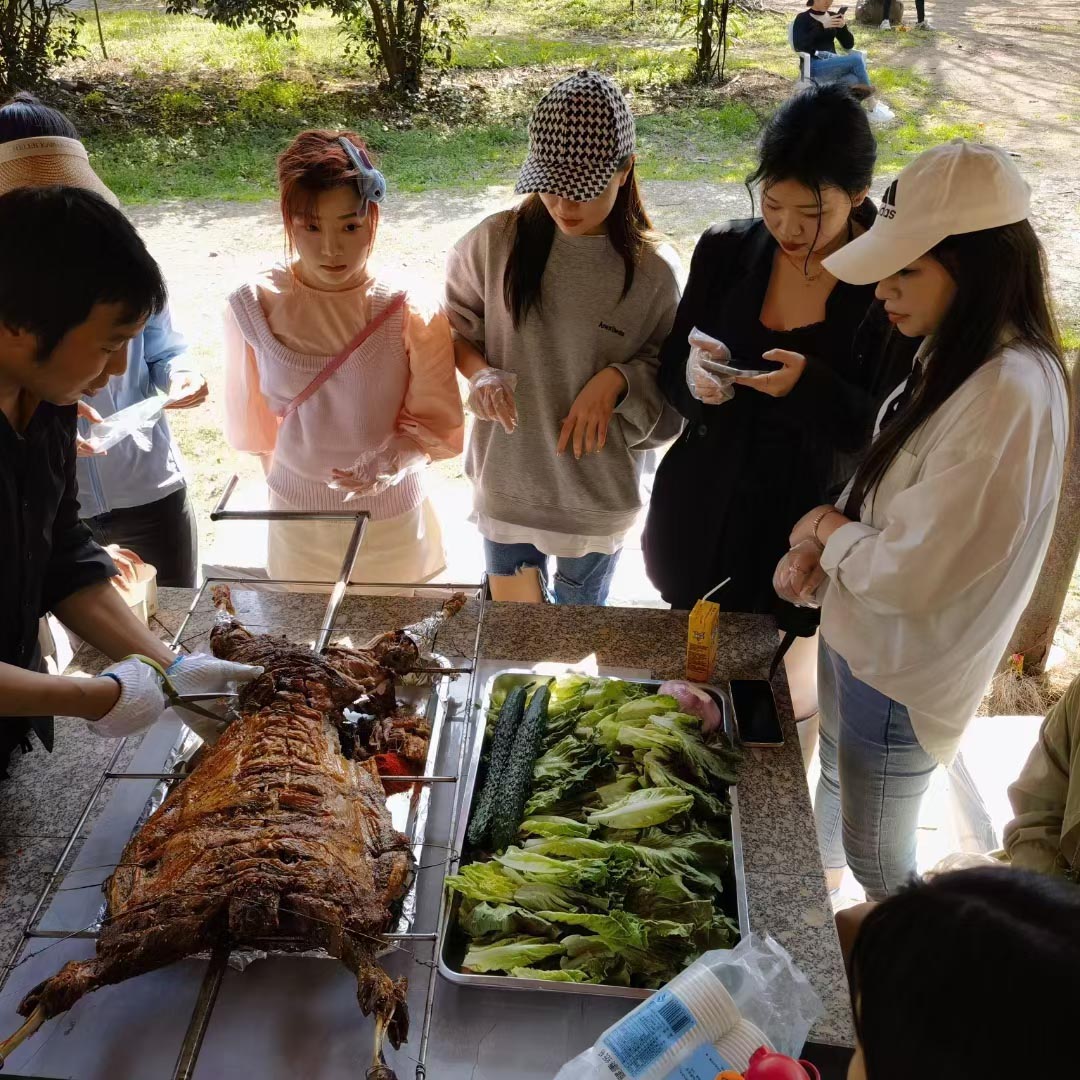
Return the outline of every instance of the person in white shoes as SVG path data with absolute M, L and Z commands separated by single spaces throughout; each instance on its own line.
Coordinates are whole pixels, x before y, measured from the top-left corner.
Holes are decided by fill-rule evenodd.
M 815 804 L 823 863 L 834 885 L 847 862 L 871 900 L 881 900 L 901 887 L 915 871 L 916 829 L 922 799 L 937 765 L 951 762 L 1035 587 L 1055 522 L 1069 431 L 1067 379 L 1047 288 L 1045 254 L 1029 220 L 1031 191 L 1007 153 L 958 139 L 922 154 L 888 187 L 873 227 L 824 261 L 825 268 L 842 282 L 878 282 L 877 293 L 899 334 L 923 338 L 910 375 L 882 405 L 875 438 L 840 503 L 813 509 L 796 524 L 774 580 L 781 598 L 822 604 L 818 686 L 821 724 L 821 779 Z
M 894 0 L 886 0 L 886 5 L 884 9 L 886 16 L 880 24 L 880 29 L 887 31 L 902 26 L 902 16 L 897 16 L 894 21 L 890 18 L 895 10 Z M 923 31 L 930 31 L 934 29 L 930 22 L 925 17 L 925 0 L 915 0 L 917 18 L 916 29 Z

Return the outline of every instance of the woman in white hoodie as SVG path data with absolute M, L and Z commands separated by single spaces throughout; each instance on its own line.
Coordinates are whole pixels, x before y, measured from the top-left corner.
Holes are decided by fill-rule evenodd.
M 1007 155 L 995 148 L 957 140 L 924 153 L 887 189 L 874 227 L 825 261 L 838 279 L 854 283 L 878 281 L 877 294 L 899 332 L 924 339 L 910 376 L 883 405 L 874 442 L 839 505 L 815 508 L 796 525 L 774 581 L 781 596 L 799 602 L 822 602 L 819 678 L 822 773 L 815 806 L 824 865 L 834 884 L 847 861 L 870 899 L 884 899 L 915 871 L 915 837 L 920 804 L 937 763 L 948 764 L 1008 646 L 1009 638 L 1034 589 L 1055 520 L 1068 433 L 1068 393 L 1062 354 L 1048 298 L 1044 252 L 1029 222 L 1030 190 Z

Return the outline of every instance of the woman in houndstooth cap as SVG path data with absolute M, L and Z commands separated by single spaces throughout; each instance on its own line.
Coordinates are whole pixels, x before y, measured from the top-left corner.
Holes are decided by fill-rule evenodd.
M 679 299 L 677 258 L 653 236 L 635 179 L 634 117 L 617 85 L 601 74 L 583 70 L 557 83 L 538 104 L 529 126 L 530 148 L 515 190 L 527 197 L 513 209 L 487 218 L 453 247 L 447 266 L 447 310 L 455 331 L 457 365 L 470 384 L 469 406 L 475 417 L 465 468 L 474 485 L 474 518 L 484 539 L 487 570 L 494 575 L 511 575 L 523 567 L 536 567 L 556 603 L 604 604 L 624 538 L 640 511 L 639 482 L 648 449 L 677 434 L 678 418 L 666 409 L 657 381 L 659 349 L 671 326 Z M 548 577 L 550 558 L 557 560 L 553 582 Z

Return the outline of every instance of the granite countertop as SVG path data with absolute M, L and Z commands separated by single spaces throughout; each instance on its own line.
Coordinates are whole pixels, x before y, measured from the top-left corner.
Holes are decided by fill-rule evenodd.
M 826 1011 L 810 1035 L 820 1042 L 851 1046 L 853 1037 L 847 986 L 819 857 L 810 799 L 786 684 L 780 675 L 774 687 L 786 735 L 784 748 L 752 750 L 738 789 L 751 929 L 775 936 L 789 951 L 825 1002 Z M 55 752 L 13 756 L 9 779 L 0 782 L 0 963 L 5 962 L 50 872 L 115 751 L 115 743 L 89 735 L 82 721 L 58 719 Z M 647 668 L 657 679 L 683 675 L 686 614 L 649 609 L 579 608 L 488 603 L 478 650 L 482 660 L 577 663 L 593 655 L 601 668 Z M 321 626 L 326 594 L 260 588 L 233 588 L 238 618 L 254 631 L 288 633 L 293 639 L 313 640 Z M 716 679 L 766 677 L 777 639 L 774 622 L 763 616 L 722 615 Z M 334 637 L 359 646 L 376 633 L 419 620 L 433 611 L 432 596 L 345 596 Z M 471 656 L 480 606 L 473 600 L 440 634 L 439 652 Z M 160 589 L 154 626 L 163 638 L 173 638 L 188 611 L 193 594 L 186 590 Z M 189 651 L 204 649 L 216 615 L 207 596 L 190 618 L 181 642 Z M 97 673 L 107 661 L 85 646 L 76 655 L 68 672 Z M 107 800 L 111 782 L 78 835 L 86 836 Z M 134 753 L 139 740 L 130 738 L 116 767 L 121 770 Z

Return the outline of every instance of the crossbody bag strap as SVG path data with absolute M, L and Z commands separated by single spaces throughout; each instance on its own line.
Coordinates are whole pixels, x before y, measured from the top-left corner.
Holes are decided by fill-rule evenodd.
M 285 407 L 279 415 L 282 422 L 333 376 L 353 353 L 362 346 L 364 342 L 381 328 L 385 322 L 401 309 L 405 301 L 405 293 L 398 293 L 390 301 L 384 310 L 372 320 L 326 365 L 317 374 Z

